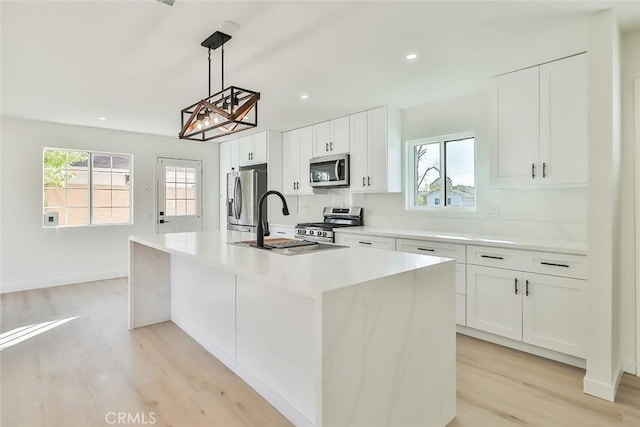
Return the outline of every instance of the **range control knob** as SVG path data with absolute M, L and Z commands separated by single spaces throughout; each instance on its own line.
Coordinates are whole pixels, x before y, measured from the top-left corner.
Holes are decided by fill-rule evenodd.
M 319 232 L 318 234 L 324 237 L 325 235 L 326 237 L 326 233 L 324 230 L 323 232 Z
M 308 234 L 310 235 L 314 235 L 314 231 L 313 230 L 309 230 Z

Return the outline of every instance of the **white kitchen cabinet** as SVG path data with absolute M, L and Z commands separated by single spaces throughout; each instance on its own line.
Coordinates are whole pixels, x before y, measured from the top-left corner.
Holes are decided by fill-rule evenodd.
M 384 192 L 401 192 L 401 156 L 400 117 L 399 112 L 385 107 L 379 108 L 356 114 L 350 116 L 350 143 L 351 191 L 361 193 Z
M 586 272 L 586 256 L 475 246 L 469 245 L 467 249 L 467 326 L 530 344 L 582 358 L 586 357 L 586 281 L 574 277 L 584 277 Z
M 515 271 L 483 266 L 467 265 L 467 293 L 466 297 L 467 311 L 467 326 L 516 340 L 522 340 L 522 301 L 521 297 L 522 285 L 520 278 L 521 273 Z
M 586 313 L 586 282 L 582 280 L 529 273 L 523 273 L 524 282 L 523 303 L 523 319 L 522 330 L 524 342 L 586 359 L 586 333 L 585 322 L 587 318 Z
M 395 250 L 395 245 L 396 239 L 394 238 L 379 236 L 355 234 L 351 234 L 340 232 L 335 232 L 335 243 L 339 245 L 354 246 L 376 248 L 380 249 Z
M 238 141 L 240 153 L 240 166 L 259 164 L 268 162 L 268 132 L 266 131 L 241 137 Z
M 349 128 L 349 117 L 345 116 L 337 119 L 313 125 L 313 156 L 316 157 L 334 154 L 347 153 L 350 151 L 349 139 L 350 135 Z
M 492 116 L 491 184 L 501 187 L 560 187 L 582 185 L 586 184 L 586 143 L 587 123 L 586 119 L 587 73 L 586 55 L 582 54 L 500 76 L 493 79 L 490 109 Z
M 456 291 L 456 323 L 462 325 L 466 325 L 466 263 L 466 249 L 465 245 L 430 241 L 426 240 L 400 239 L 396 239 L 396 251 L 428 255 L 440 257 L 453 258 L 456 262 L 456 281 L 455 285 Z
M 585 184 L 587 180 L 587 56 L 583 54 L 540 66 L 540 168 L 538 176 L 544 184 Z
M 283 134 L 284 142 L 283 192 L 287 195 L 309 195 L 313 194 L 312 188 L 309 184 L 309 161 L 312 156 L 312 127 L 307 127 L 287 132 Z

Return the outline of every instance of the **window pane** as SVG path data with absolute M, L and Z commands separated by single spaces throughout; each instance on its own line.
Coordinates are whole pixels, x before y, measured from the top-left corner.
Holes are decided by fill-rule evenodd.
M 189 183 L 195 183 L 195 168 L 186 168 L 186 182 Z
M 172 166 L 166 166 L 165 169 L 165 181 L 168 182 L 176 182 L 176 175 L 175 170 L 176 168 Z
M 52 188 L 48 187 L 50 188 L 45 188 L 44 195 L 45 196 L 44 203 L 44 208 L 51 207 L 62 207 L 66 206 L 66 188 Z
M 195 184 L 187 184 L 186 189 L 186 198 L 189 199 L 196 199 L 196 197 Z
M 107 190 L 103 189 L 95 190 L 94 188 L 92 196 L 93 198 L 92 203 L 94 207 L 111 207 L 112 202 L 111 195 L 111 190 Z
M 439 204 L 440 192 L 440 172 L 441 168 L 440 161 L 440 143 L 416 145 L 414 149 L 415 163 L 416 167 L 415 174 L 415 206 L 436 206 Z
M 187 200 L 186 202 L 187 206 L 187 210 L 186 214 L 189 215 L 196 215 L 196 201 L 194 200 Z
M 461 140 L 445 142 L 446 172 L 447 176 L 445 189 L 447 205 L 454 206 L 472 207 L 475 206 L 474 156 L 474 137 Z
M 175 188 L 176 184 L 174 183 L 166 183 L 165 194 L 165 199 L 168 200 L 175 199 L 176 197 L 176 190 Z
M 89 210 L 88 206 L 86 207 L 74 208 L 70 208 L 67 210 L 68 214 L 68 221 L 67 225 L 85 225 L 89 224 Z
M 112 213 L 111 222 L 114 223 L 126 223 L 130 222 L 129 211 L 131 210 L 127 207 L 125 208 L 114 208 L 112 209 Z
M 111 177 L 112 183 L 112 188 L 115 189 L 128 189 L 130 184 L 129 181 L 131 176 L 127 173 L 116 173 L 114 172 Z
M 112 166 L 114 170 L 114 172 L 129 172 L 130 170 L 130 159 L 127 155 L 127 157 L 123 156 L 112 156 Z
M 111 222 L 111 208 L 93 208 L 92 213 L 92 224 L 105 224 Z
M 103 172 L 105 171 L 97 172 L 95 168 L 92 174 L 92 180 L 93 180 L 92 184 L 94 188 L 111 188 L 111 172 Z
M 186 175 L 185 168 L 183 167 L 176 167 L 176 178 L 175 182 L 182 182 L 182 183 L 186 182 Z
M 168 216 L 175 216 L 176 208 L 176 204 L 175 200 L 166 200 L 166 206 L 165 215 Z
M 179 216 L 186 215 L 186 200 L 176 200 L 176 215 Z
M 94 171 L 101 170 L 110 170 L 111 168 L 111 156 L 107 155 L 101 155 L 95 154 L 91 157 L 93 157 L 93 165 Z
M 129 190 L 112 190 L 112 207 L 129 207 L 130 200 L 129 197 Z
M 186 197 L 186 184 L 182 183 L 179 183 L 175 185 L 177 188 L 176 199 L 185 199 Z
M 66 172 L 67 174 L 67 179 L 66 186 L 70 188 L 88 188 L 88 171 L 76 170 L 70 170 Z
M 69 188 L 71 189 L 67 189 L 67 206 L 72 207 L 88 207 L 89 205 L 88 189 L 73 189 Z

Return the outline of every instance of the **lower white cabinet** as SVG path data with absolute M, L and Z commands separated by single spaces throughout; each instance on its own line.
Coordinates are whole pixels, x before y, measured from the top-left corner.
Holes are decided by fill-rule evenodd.
M 504 269 L 500 268 L 474 265 L 467 265 L 467 326 L 530 344 L 582 358 L 586 358 L 586 284 L 585 280 Z M 522 251 L 525 257 L 528 251 Z
M 354 246 L 367 247 L 391 250 L 395 250 L 395 238 L 379 236 L 355 234 L 340 233 L 336 233 L 335 243 L 341 245 Z
M 522 340 L 522 306 L 521 291 L 522 285 L 519 281 L 520 272 L 491 267 L 467 265 L 467 326 L 517 340 Z

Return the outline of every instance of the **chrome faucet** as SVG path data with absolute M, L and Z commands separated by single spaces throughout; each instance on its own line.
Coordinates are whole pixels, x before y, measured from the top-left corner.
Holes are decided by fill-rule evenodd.
M 286 201 L 284 197 L 280 192 L 271 190 L 264 193 L 260 198 L 258 204 L 258 216 L 257 235 L 257 239 L 256 246 L 264 249 L 264 244 L 265 228 L 262 216 L 263 212 L 262 207 L 263 202 L 270 194 L 274 194 L 278 196 L 281 200 L 283 205 L 282 212 L 285 216 L 289 215 L 288 207 Z M 266 228 L 268 231 L 268 222 Z

